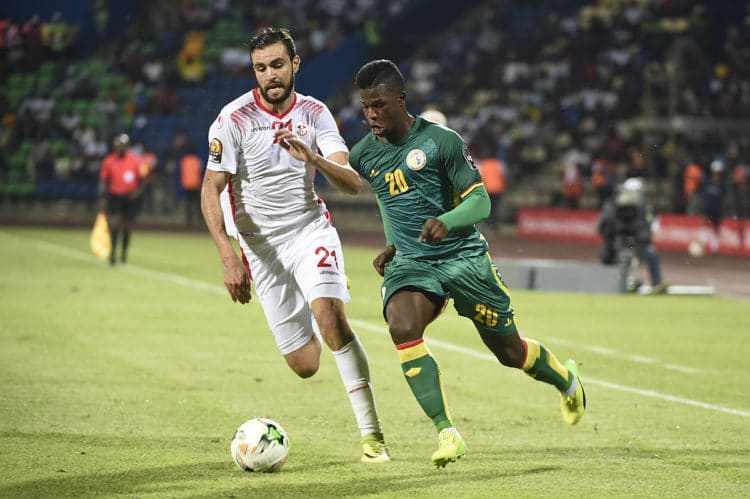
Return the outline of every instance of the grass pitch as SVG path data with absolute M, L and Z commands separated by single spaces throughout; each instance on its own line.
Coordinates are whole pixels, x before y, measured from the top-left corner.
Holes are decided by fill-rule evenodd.
M 747 334 L 750 330 L 748 303 L 716 297 L 610 296 L 516 291 L 513 297 L 523 335 L 541 340 L 562 360 L 571 356 L 579 360 L 589 403 L 587 414 L 577 427 L 567 427 L 561 419 L 557 392 L 493 361 L 469 322 L 449 310 L 428 328 L 427 341 L 441 366 L 452 415 L 469 446 L 467 457 L 436 471 L 428 460 L 436 445 L 436 433 L 408 390 L 380 313 L 379 278 L 369 265 L 376 250 L 345 247 L 346 266 L 353 285 L 348 314 L 368 352 L 379 409 L 393 461 L 385 465 L 359 464 L 359 435 L 331 354 L 324 350 L 321 369 L 311 380 L 297 379 L 276 349 L 257 301 L 249 305 L 233 304 L 223 288 L 220 265 L 209 235 L 134 232 L 128 266 L 111 268 L 90 256 L 87 231 L 4 228 L 0 228 L 0 491 L 1 497 L 533 497 L 750 497 L 750 400 Z M 230 459 L 229 444 L 234 428 L 254 415 L 277 419 L 289 433 L 292 447 L 289 461 L 278 474 L 241 473 Z

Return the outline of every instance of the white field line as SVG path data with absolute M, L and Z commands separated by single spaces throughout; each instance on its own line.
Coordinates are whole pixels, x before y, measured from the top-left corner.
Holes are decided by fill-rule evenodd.
M 579 345 L 564 339 L 556 338 L 548 338 L 549 342 L 565 346 L 573 347 L 578 350 L 583 350 L 604 356 L 614 357 L 629 360 L 633 362 L 644 364 L 661 366 L 663 368 L 687 374 L 701 374 L 705 373 L 702 369 L 677 364 L 667 363 L 655 358 L 634 354 L 628 354 L 606 347 L 594 345 Z
M 664 400 L 739 416 L 750 417 L 750 411 L 744 411 L 726 407 L 662 393 L 651 390 L 647 390 L 631 387 L 593 378 L 587 376 L 584 378 L 585 384 L 591 384 L 648 397 Z M 478 352 L 474 350 L 456 345 L 451 343 L 429 338 L 429 347 L 436 346 L 451 351 L 461 353 L 471 357 L 483 360 L 488 360 L 492 362 L 498 362 L 493 355 Z M 354 319 L 350 319 L 351 323 L 358 327 L 369 331 L 387 335 L 388 333 L 384 326 L 376 326 L 368 322 Z
M 586 384 L 596 385 L 610 389 L 658 399 L 742 417 L 750 417 L 750 412 L 703 402 L 662 393 L 655 391 L 631 387 L 603 380 L 594 379 L 587 376 L 585 380 Z M 144 268 L 128 264 L 117 269 L 183 286 L 220 294 L 227 293 L 223 287 L 188 278 L 174 274 Z M 86 261 L 96 264 L 96 260 L 91 254 L 39 240 L 22 238 L 0 232 L 0 236 L 33 245 L 39 249 L 47 252 L 80 261 Z M 497 362 L 494 356 L 447 342 L 434 339 L 430 339 L 429 344 L 449 351 L 463 354 L 470 357 L 493 362 Z M 359 328 L 383 335 L 388 335 L 386 328 L 381 325 L 376 325 L 363 320 L 350 319 L 351 323 Z M 597 347 L 596 353 L 609 350 L 602 347 Z
M 609 347 L 594 345 L 579 345 L 568 340 L 557 338 L 545 338 L 545 342 L 572 347 L 577 351 L 581 350 L 591 352 L 599 355 L 628 360 L 637 363 L 656 366 L 665 369 L 679 372 L 685 374 L 707 374 L 704 370 L 698 368 L 682 365 L 664 362 L 660 359 L 636 354 L 630 354 L 618 351 Z M 465 320 L 461 317 L 449 316 L 444 316 L 449 320 Z

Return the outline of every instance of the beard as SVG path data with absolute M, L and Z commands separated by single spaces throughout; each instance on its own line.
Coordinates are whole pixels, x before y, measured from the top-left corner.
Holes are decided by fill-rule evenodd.
M 288 85 L 284 85 L 282 82 L 283 93 L 278 97 L 270 97 L 267 90 L 259 86 L 259 89 L 262 96 L 268 103 L 273 104 L 277 104 L 281 103 L 287 99 L 291 94 L 294 88 L 295 82 L 295 77 L 294 73 L 292 73 L 290 81 Z

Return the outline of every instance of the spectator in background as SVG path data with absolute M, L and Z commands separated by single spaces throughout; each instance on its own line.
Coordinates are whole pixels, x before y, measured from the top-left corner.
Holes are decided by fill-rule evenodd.
M 750 217 L 750 163 L 742 162 L 735 165 L 732 177 L 734 201 L 735 205 L 735 213 L 736 217 L 742 219 Z
M 75 25 L 70 25 L 63 19 L 62 15 L 59 11 L 54 13 L 49 22 L 43 24 L 40 29 L 41 37 L 42 42 L 45 46 L 51 59 L 55 60 L 67 57 L 72 46 L 77 36 L 79 27 Z
M 174 89 L 166 82 L 162 82 L 154 92 L 151 99 L 151 111 L 155 114 L 162 115 L 174 113 L 179 106 L 179 97 Z
M 120 232 L 122 232 L 122 246 L 120 258 L 121 263 L 126 263 L 131 230 L 138 211 L 138 202 L 142 187 L 142 167 L 141 159 L 128 149 L 130 142 L 129 135 L 121 134 L 115 138 L 113 145 L 115 150 L 105 157 L 99 175 L 99 208 L 106 212 L 110 228 L 111 244 L 110 264 L 114 265 L 116 261 L 116 249 Z
M 707 225 L 707 230 L 703 232 L 703 240 L 704 246 L 708 246 L 708 250 L 714 254 L 718 252 L 719 246 L 721 220 L 723 216 L 723 199 L 725 194 L 724 169 L 724 164 L 722 160 L 714 159 L 710 165 L 710 176 L 703 187 L 703 212 Z
M 603 205 L 613 194 L 613 178 L 612 168 L 608 161 L 601 157 L 594 160 L 591 167 L 591 183 L 597 195 L 598 201 L 597 205 L 598 209 L 602 209 Z
M 506 169 L 504 161 L 495 157 L 487 157 L 479 160 L 478 165 L 479 171 L 486 190 L 489 196 L 491 204 L 491 210 L 487 221 L 492 230 L 498 230 L 501 225 L 501 206 L 503 194 L 506 188 Z
M 196 222 L 200 221 L 202 218 L 200 203 L 200 193 L 203 177 L 203 161 L 193 150 L 181 157 L 179 166 L 180 170 L 180 181 L 185 197 L 184 201 L 185 205 L 185 220 L 186 226 L 191 227 Z
M 575 163 L 568 163 L 565 167 L 562 184 L 562 198 L 564 207 L 571 209 L 578 209 L 580 204 L 580 200 L 583 188 L 582 183 L 581 169 L 579 165 Z
M 146 149 L 141 146 L 139 156 L 141 161 L 140 172 L 143 179 L 143 189 L 141 195 L 141 199 L 139 208 L 149 212 L 154 212 L 155 206 L 155 199 L 154 186 L 158 163 L 158 157 L 155 152 Z
M 704 179 L 703 171 L 700 165 L 695 162 L 690 162 L 685 168 L 683 174 L 683 193 L 686 209 L 686 213 L 690 215 L 696 215 L 700 214 L 702 210 L 701 205 L 701 189 Z

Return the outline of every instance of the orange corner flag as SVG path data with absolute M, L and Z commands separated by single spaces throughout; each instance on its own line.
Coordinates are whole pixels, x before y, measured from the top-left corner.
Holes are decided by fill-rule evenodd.
M 104 212 L 99 212 L 96 218 L 92 231 L 90 239 L 90 246 L 91 250 L 96 257 L 101 260 L 106 260 L 109 256 L 111 252 L 111 242 L 109 229 L 106 216 Z

